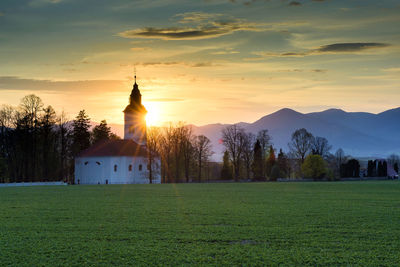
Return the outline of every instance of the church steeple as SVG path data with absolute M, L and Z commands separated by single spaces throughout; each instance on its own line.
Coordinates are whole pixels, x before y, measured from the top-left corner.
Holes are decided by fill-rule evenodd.
M 139 107 L 142 103 L 141 102 L 141 95 L 140 91 L 136 82 L 136 74 L 135 76 L 135 83 L 134 83 L 132 91 L 130 95 L 130 105 L 139 105 Z
M 134 83 L 130 96 L 129 101 L 129 105 L 125 108 L 124 113 L 124 119 L 125 123 L 124 128 L 124 139 L 129 139 L 134 141 L 139 144 L 144 145 L 146 144 L 146 126 L 145 117 L 147 112 L 146 108 L 142 105 L 141 98 L 142 96 L 138 87 L 136 79 L 136 70 L 135 68 Z

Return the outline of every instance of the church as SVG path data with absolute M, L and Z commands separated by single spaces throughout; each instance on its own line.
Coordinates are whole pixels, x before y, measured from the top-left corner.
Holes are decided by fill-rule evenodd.
M 140 91 L 136 82 L 136 74 L 135 77 L 135 82 L 129 98 L 129 103 L 124 110 L 124 140 L 110 140 L 96 144 L 81 152 L 75 159 L 75 184 L 143 184 L 150 183 L 149 175 L 148 156 L 148 151 L 146 145 L 146 123 L 145 118 L 147 111 L 142 103 Z M 161 183 L 161 174 L 159 170 L 161 165 L 160 159 L 156 158 L 153 163 L 153 176 L 152 183 Z

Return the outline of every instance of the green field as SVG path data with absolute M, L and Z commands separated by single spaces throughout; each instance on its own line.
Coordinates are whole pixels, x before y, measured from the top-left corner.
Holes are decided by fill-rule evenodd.
M 133 185 L 62 186 L 0 188 L 0 265 L 32 266 L 81 265 L 109 266 L 146 265 L 316 265 L 388 266 L 400 264 L 400 181 L 380 181 L 375 182 L 295 183 L 252 183 Z

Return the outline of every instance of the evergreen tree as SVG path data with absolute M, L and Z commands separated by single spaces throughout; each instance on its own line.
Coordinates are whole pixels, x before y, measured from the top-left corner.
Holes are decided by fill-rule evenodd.
M 383 161 L 382 166 L 382 176 L 385 177 L 387 176 L 387 162 L 385 161 Z
M 99 142 L 104 141 L 111 139 L 111 129 L 107 124 L 106 120 L 102 120 L 99 125 L 98 125 L 93 128 L 92 135 L 92 143 L 95 144 Z
M 268 178 L 269 176 L 270 178 L 272 169 L 276 162 L 275 152 L 273 147 L 274 146 L 270 145 L 268 159 L 267 157 L 266 167 L 266 171 Z
M 53 171 L 57 169 L 54 166 L 54 159 L 56 159 L 58 155 L 57 151 L 54 151 L 56 147 L 55 124 L 56 126 L 56 113 L 52 107 L 53 106 L 48 106 L 43 110 L 44 112 L 40 122 L 40 134 L 42 146 L 42 162 L 39 166 L 42 170 L 42 178 L 47 182 L 50 178 L 50 169 L 53 170 L 51 176 L 56 176 L 59 174 Z M 53 168 L 50 166 L 53 165 Z
M 90 131 L 89 133 L 90 125 L 90 119 L 86 113 L 85 114 L 85 110 L 81 110 L 73 122 L 72 139 L 72 145 L 73 155 L 76 156 L 82 151 L 86 149 L 90 146 Z
M 281 148 L 278 155 L 277 163 L 280 171 L 280 176 L 283 178 L 288 177 L 290 174 L 289 166 L 289 162 L 287 157 L 284 152 L 283 152 Z
M 265 180 L 265 177 L 263 175 L 263 165 L 264 167 L 263 160 L 263 151 L 259 140 L 257 138 L 257 140 L 254 146 L 253 153 L 253 162 L 252 164 L 253 180 L 257 181 L 264 180 Z
M 342 179 L 343 178 L 356 178 L 360 176 L 360 165 L 357 159 L 351 159 L 346 163 L 341 165 L 340 171 Z
M 381 161 L 378 161 L 378 169 L 377 174 L 378 172 L 378 177 L 383 177 L 384 175 L 383 165 Z
M 397 174 L 398 172 L 399 174 L 399 164 L 396 162 L 393 167 Z
M 375 170 L 374 172 L 375 167 L 374 162 L 371 160 L 369 160 L 368 163 L 367 172 L 367 176 L 369 177 L 373 177 L 374 175 Z

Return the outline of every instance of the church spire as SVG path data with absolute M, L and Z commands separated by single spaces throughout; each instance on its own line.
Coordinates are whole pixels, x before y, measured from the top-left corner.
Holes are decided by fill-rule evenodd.
M 136 67 L 134 67 L 134 83 L 130 97 L 130 105 L 132 106 L 136 105 L 141 106 L 141 96 L 136 79 Z
M 134 66 L 134 79 L 136 85 L 136 66 Z

